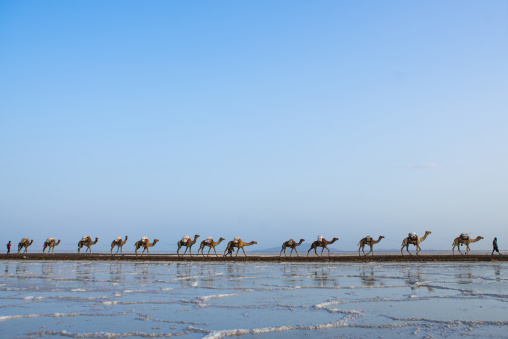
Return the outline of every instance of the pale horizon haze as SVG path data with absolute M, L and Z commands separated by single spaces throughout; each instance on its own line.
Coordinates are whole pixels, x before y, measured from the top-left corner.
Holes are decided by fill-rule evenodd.
M 451 241 L 463 231 L 486 239 L 470 246 L 474 250 L 489 250 L 496 235 L 501 250 L 508 250 L 508 131 L 508 1 L 487 1 L 231 1 L 0 1 L 0 222 L 2 247 L 10 240 L 16 245 L 24 236 L 35 240 L 29 252 L 39 252 L 46 237 L 62 239 L 60 250 L 73 251 L 83 235 L 100 238 L 93 250 L 106 251 L 115 237 L 129 235 L 124 251 L 132 251 L 133 242 L 144 236 L 161 240 L 153 251 L 173 251 L 182 235 L 232 239 L 236 236 L 259 243 L 250 250 L 276 247 L 290 238 L 312 242 L 318 235 L 341 239 L 332 247 L 354 251 L 359 238 L 385 236 L 375 249 L 397 249 L 408 232 L 433 231 L 421 248 L 451 250 Z

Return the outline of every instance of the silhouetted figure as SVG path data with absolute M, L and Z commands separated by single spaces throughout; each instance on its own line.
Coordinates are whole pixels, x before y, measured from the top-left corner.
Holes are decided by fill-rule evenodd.
M 493 241 L 493 250 L 491 254 L 491 255 L 495 254 L 493 253 L 496 252 L 500 255 L 502 255 L 499 251 L 497 243 L 497 237 L 495 237 Z
M 11 241 L 9 241 L 6 246 L 7 246 L 7 253 L 9 256 L 10 252 L 11 246 Z

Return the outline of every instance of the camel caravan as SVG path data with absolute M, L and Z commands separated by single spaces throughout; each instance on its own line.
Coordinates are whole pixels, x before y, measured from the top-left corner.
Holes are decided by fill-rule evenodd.
M 470 245 L 483 239 L 481 235 L 473 239 L 466 233 L 462 233 L 452 241 L 452 255 L 454 255 L 456 248 L 461 255 L 468 255 L 470 251 Z M 404 255 L 404 249 L 410 256 L 409 247 L 411 245 L 415 247 L 415 255 L 419 255 L 421 251 L 421 245 L 432 232 L 426 231 L 421 238 L 414 232 L 409 233 L 408 236 L 403 239 L 401 247 L 401 255 Z M 235 237 L 228 242 L 222 256 L 237 257 L 241 249 L 246 258 L 247 255 L 245 249 L 248 246 L 257 245 L 256 241 L 245 242 L 239 237 Z M 313 249 L 315 255 L 322 258 L 325 248 L 327 251 L 327 255 L 330 256 L 330 249 L 327 247 L 339 240 L 336 236 L 329 241 L 320 235 L 310 246 L 307 252 L 307 258 Z M 358 256 L 374 255 L 373 246 L 386 237 L 380 235 L 375 239 L 369 235 L 359 240 L 358 244 Z M 192 238 L 188 235 L 183 236 L 177 243 L 178 248 L 176 252 L 177 256 L 181 257 L 185 256 L 188 251 L 188 256 L 192 256 L 192 248 L 200 236 L 197 234 Z M 208 237 L 202 240 L 197 251 L 197 255 L 205 256 L 204 251 L 208 246 L 207 257 L 209 257 L 212 248 L 216 257 L 219 256 L 215 248 L 227 239 L 220 237 L 216 242 L 213 237 Z M 296 256 L 300 256 L 296 248 L 306 240 L 301 238 L 298 242 L 293 239 L 289 239 L 283 243 L 278 257 L 287 256 L 286 250 L 291 249 L 289 256 L 291 257 L 294 250 Z M 134 243 L 136 257 L 138 254 L 138 250 L 143 248 L 141 255 L 145 254 L 150 255 L 149 248 L 154 246 L 160 241 L 155 238 L 152 242 L 146 237 L 142 237 L 141 240 Z M 128 236 L 118 236 L 111 243 L 110 255 L 123 254 L 123 246 L 128 242 Z M 96 237 L 93 241 L 91 236 L 83 236 L 78 243 L 77 253 L 81 253 L 81 248 L 86 247 L 85 255 L 88 251 L 92 255 L 92 246 L 96 244 L 100 240 Z M 61 239 L 51 238 L 47 238 L 43 245 L 42 252 L 50 254 L 54 254 L 55 247 L 61 243 Z M 23 253 L 28 253 L 28 248 L 33 244 L 34 240 L 27 238 L 22 238 L 18 245 L 18 255 L 24 249 Z M 466 248 L 465 253 L 459 249 L 463 244 Z M 369 251 L 365 254 L 365 246 L 369 246 Z M 182 255 L 180 252 L 182 248 L 186 248 Z M 321 248 L 320 254 L 316 251 Z M 116 247 L 116 253 L 112 252 Z

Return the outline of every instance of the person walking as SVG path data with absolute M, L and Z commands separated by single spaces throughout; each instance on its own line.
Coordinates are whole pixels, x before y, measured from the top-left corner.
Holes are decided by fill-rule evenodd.
M 9 256 L 10 252 L 11 246 L 11 241 L 9 241 L 6 246 L 7 246 L 7 253 Z
M 493 244 L 493 250 L 491 254 L 492 255 L 493 255 L 495 251 L 500 255 L 502 255 L 499 251 L 497 243 L 497 237 L 495 237 L 492 244 Z

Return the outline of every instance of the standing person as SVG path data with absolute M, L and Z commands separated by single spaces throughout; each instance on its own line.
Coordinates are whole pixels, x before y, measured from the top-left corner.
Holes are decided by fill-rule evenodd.
M 9 241 L 6 246 L 7 246 L 7 253 L 9 256 L 10 252 L 11 246 L 11 241 Z
M 495 237 L 492 244 L 493 244 L 493 250 L 491 254 L 492 255 L 493 255 L 495 251 L 500 255 L 502 255 L 499 251 L 497 243 L 497 237 Z

